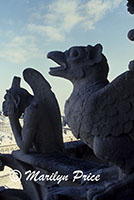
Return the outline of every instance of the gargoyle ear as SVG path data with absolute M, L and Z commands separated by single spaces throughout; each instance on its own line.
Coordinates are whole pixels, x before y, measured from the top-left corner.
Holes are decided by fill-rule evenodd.
M 87 45 L 87 47 L 90 52 L 89 53 L 89 64 L 92 65 L 96 64 L 97 63 L 101 62 L 102 58 L 102 52 L 103 48 L 101 44 L 96 44 L 95 46 L 91 48 L 90 44 L 88 47 Z

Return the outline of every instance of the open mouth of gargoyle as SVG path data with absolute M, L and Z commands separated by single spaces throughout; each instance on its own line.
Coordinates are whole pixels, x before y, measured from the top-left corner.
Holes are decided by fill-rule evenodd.
M 67 65 L 65 59 L 64 53 L 56 51 L 55 51 L 48 53 L 47 58 L 51 59 L 52 60 L 60 66 L 52 67 L 50 67 L 50 71 L 49 72 L 50 74 L 57 71 L 65 70 L 67 67 Z
M 51 72 L 52 71 L 65 70 L 66 69 L 66 65 L 63 63 L 62 65 L 55 67 L 51 67 L 49 68 Z M 57 62 L 57 64 L 58 64 L 58 63 Z

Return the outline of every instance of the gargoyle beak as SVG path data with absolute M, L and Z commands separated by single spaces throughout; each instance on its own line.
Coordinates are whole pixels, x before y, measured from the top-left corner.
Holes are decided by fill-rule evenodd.
M 65 55 L 63 52 L 57 51 L 51 51 L 53 52 L 49 52 L 47 56 L 47 58 L 51 59 L 52 60 L 58 64 L 60 66 L 56 67 L 52 67 L 50 68 L 50 72 L 48 72 L 52 75 L 56 75 L 57 73 L 56 72 L 63 70 L 65 70 L 67 67 Z
M 49 52 L 47 55 L 47 59 L 48 58 L 52 60 L 58 64 L 62 66 L 64 64 L 65 64 L 66 61 L 64 53 L 59 51 L 51 51 L 53 52 Z

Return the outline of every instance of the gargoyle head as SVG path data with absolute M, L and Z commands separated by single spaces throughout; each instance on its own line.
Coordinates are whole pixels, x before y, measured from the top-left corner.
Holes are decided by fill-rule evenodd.
M 89 45 L 85 47 L 83 46 L 78 46 L 72 47 L 64 52 L 56 51 L 49 52 L 47 56 L 50 60 L 51 59 L 61 66 L 57 67 L 50 68 L 50 72 L 49 73 L 50 75 L 62 77 L 67 79 L 73 82 L 74 81 L 80 79 L 82 79 L 88 76 L 88 77 L 92 75 L 93 76 L 98 73 L 100 77 L 101 76 L 105 76 L 103 77 L 106 78 L 108 73 L 108 66 L 107 61 L 105 57 L 102 53 L 102 46 L 99 44 L 98 44 L 94 46 Z
M 24 112 L 25 108 L 28 104 L 30 98 L 31 100 L 32 96 L 33 95 L 31 95 L 27 92 L 28 91 L 20 87 L 20 83 L 21 79 L 18 77 L 14 77 L 13 80 L 11 88 L 8 90 L 6 90 L 6 93 L 4 97 L 5 101 L 4 100 L 2 107 L 3 105 L 3 114 L 6 116 L 12 115 L 14 112 L 18 113 L 19 118 Z

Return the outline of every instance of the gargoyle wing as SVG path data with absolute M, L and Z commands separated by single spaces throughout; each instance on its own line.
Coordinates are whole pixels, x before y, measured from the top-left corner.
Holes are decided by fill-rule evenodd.
M 95 136 L 105 137 L 109 135 L 116 136 L 118 136 L 122 134 L 129 134 L 132 139 L 134 140 L 134 71 L 127 71 L 119 76 L 101 90 L 96 92 L 93 97 L 93 101 L 91 118 L 93 127 L 92 130 L 92 134 Z
M 59 108 L 58 103 L 54 94 L 51 90 L 51 86 L 50 85 L 47 81 L 42 75 L 42 74 L 35 70 L 31 68 L 28 68 L 24 70 L 23 75 L 24 79 L 31 87 L 33 91 L 35 102 L 36 100 L 40 103 L 38 104 L 43 104 L 43 107 L 45 107 L 44 114 L 44 120 L 46 119 L 45 123 L 47 123 L 46 127 L 47 129 L 48 123 L 52 127 L 53 131 L 53 134 L 58 135 L 61 140 L 61 144 L 62 142 L 62 129 L 61 120 L 61 116 Z M 48 131 L 49 133 L 49 130 Z

